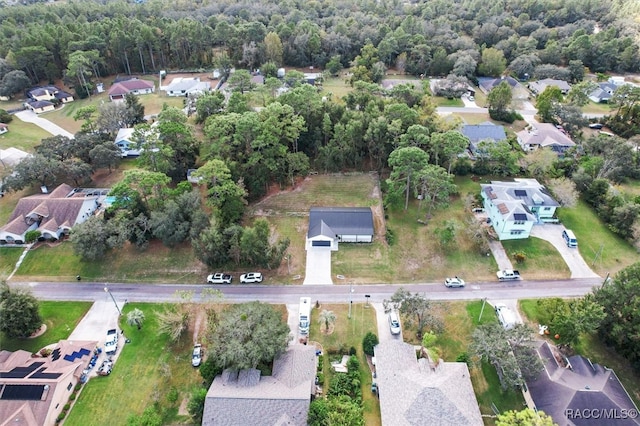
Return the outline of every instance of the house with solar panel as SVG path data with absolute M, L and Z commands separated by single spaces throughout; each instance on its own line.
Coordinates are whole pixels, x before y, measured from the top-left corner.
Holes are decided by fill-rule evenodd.
M 524 239 L 529 237 L 532 228 L 536 224 L 558 222 L 555 213 L 560 204 L 551 196 L 548 190 L 535 179 L 516 179 L 512 182 L 493 181 L 489 184 L 481 184 L 481 193 L 485 210 L 488 216 L 488 220 L 497 234 L 500 240 L 519 239 Z
M 0 424 L 35 426 L 57 425 L 56 420 L 61 413 L 76 385 L 85 379 L 84 370 L 88 368 L 98 343 L 97 341 L 73 341 L 61 340 L 48 357 L 34 357 L 31 352 L 20 350 L 13 352 L 4 350 L 0 352 Z

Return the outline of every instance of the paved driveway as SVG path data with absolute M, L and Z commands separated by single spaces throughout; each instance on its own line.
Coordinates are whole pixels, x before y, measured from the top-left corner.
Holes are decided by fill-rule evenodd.
M 61 136 L 65 136 L 69 138 L 74 138 L 74 135 L 48 120 L 36 114 L 30 110 L 26 110 L 15 113 L 14 115 L 24 122 L 32 123 L 55 136 L 59 135 Z
M 401 325 L 401 333 L 397 335 L 393 335 L 391 334 L 387 315 L 384 310 L 382 303 L 372 303 L 370 304 L 376 311 L 376 318 L 377 322 L 378 338 L 379 342 L 383 342 L 395 340 L 403 341 L 402 334 L 402 322 Z
M 307 250 L 306 265 L 306 272 L 303 284 L 306 285 L 332 285 L 333 283 L 331 276 L 331 251 L 325 248 L 317 249 L 311 248 Z
M 546 224 L 542 225 L 535 225 L 530 235 L 550 242 L 555 247 L 562 257 L 571 271 L 571 278 L 596 278 L 600 276 L 592 271 L 588 264 L 585 262 L 577 248 L 568 248 L 562 236 L 562 232 L 566 228 L 562 225 L 552 224 Z

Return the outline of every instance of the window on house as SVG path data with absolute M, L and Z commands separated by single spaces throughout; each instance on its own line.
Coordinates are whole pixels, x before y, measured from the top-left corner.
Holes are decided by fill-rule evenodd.
M 525 221 L 514 221 L 514 224 L 517 225 L 524 225 L 525 223 Z
M 73 386 L 74 385 L 70 382 L 67 387 L 67 390 L 71 390 Z
M 543 210 L 548 211 L 552 209 L 549 207 L 544 207 Z
M 510 233 L 512 235 L 519 235 L 523 233 L 525 231 L 519 230 L 511 230 Z

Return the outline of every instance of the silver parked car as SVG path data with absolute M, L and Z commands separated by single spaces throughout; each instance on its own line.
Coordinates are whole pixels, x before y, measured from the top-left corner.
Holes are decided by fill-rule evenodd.
M 460 278 L 456 276 L 452 278 L 446 278 L 444 282 L 445 287 L 451 288 L 455 287 L 457 288 L 466 286 L 465 285 L 465 281 Z

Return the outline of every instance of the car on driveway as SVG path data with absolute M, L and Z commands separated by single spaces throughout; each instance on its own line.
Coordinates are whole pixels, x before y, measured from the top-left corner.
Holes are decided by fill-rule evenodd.
M 106 376 L 110 374 L 112 370 L 113 363 L 111 359 L 105 359 L 102 363 L 97 372 L 97 374 L 102 376 Z
M 262 274 L 258 272 L 250 272 L 240 276 L 240 282 L 243 283 L 261 283 L 263 280 Z
M 456 288 L 465 287 L 465 282 L 466 281 L 456 276 L 452 278 L 446 278 L 444 282 L 444 285 L 449 288 Z
M 195 344 L 193 349 L 192 356 L 192 367 L 196 367 L 200 366 L 202 359 L 202 349 L 201 344 Z
M 604 126 L 603 124 L 599 123 L 591 123 L 590 125 L 589 123 L 589 128 L 593 129 L 597 129 L 599 130 L 603 128 Z
M 207 279 L 207 283 L 212 284 L 231 284 L 232 282 L 233 276 L 229 274 L 223 273 L 216 273 L 208 275 Z
M 391 311 L 388 315 L 388 319 L 389 323 L 390 331 L 392 335 L 396 335 L 400 334 L 401 330 L 399 319 L 397 312 L 393 311 Z

